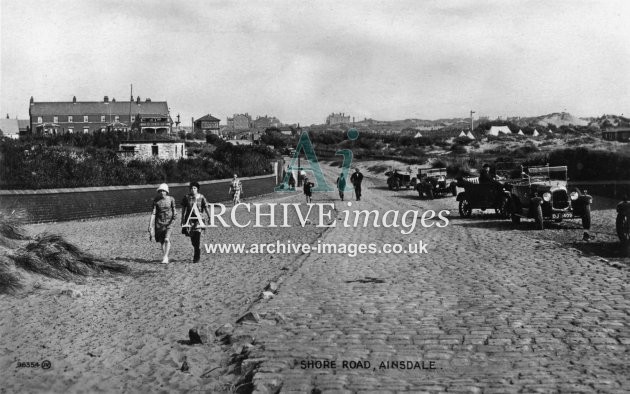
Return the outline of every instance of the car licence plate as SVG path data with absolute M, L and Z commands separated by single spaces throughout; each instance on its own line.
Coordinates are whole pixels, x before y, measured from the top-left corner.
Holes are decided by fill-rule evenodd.
M 569 218 L 573 217 L 571 213 L 553 213 L 552 215 L 552 219 Z

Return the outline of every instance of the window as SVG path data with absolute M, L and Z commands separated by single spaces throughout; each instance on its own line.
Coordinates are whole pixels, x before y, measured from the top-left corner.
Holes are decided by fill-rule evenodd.
M 119 122 L 119 117 L 117 114 L 115 117 L 115 122 Z
M 86 134 L 89 132 L 89 128 L 88 127 L 84 127 L 83 129 L 83 133 Z
M 106 118 L 105 115 L 101 115 L 100 120 L 101 122 L 105 122 L 106 121 L 105 118 Z
M 158 156 L 158 146 L 156 145 L 154 145 L 150 148 L 152 148 L 152 155 L 154 156 Z
M 133 114 L 131 117 L 131 122 L 134 122 L 135 121 L 135 117 Z
M 68 122 L 71 123 L 73 122 L 73 116 L 68 116 Z
M 38 117 L 37 119 L 37 123 L 43 123 L 43 121 L 42 117 Z
M 85 115 L 83 117 L 83 121 L 84 123 L 88 123 L 89 122 L 88 117 L 89 116 Z
M 53 119 L 53 123 L 57 123 L 59 122 L 58 120 L 58 116 L 54 116 Z

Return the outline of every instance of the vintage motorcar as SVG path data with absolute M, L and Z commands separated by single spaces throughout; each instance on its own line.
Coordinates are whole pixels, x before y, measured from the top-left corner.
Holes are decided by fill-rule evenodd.
M 494 209 L 497 215 L 504 219 L 510 218 L 510 185 L 499 182 L 485 183 L 479 183 L 478 178 L 472 178 L 466 179 L 460 178 L 456 185 L 464 188 L 464 191 L 459 193 L 456 199 L 459 203 L 459 212 L 461 217 L 467 218 L 471 216 L 473 209 L 479 209 L 483 211 L 487 209 Z
M 409 188 L 415 185 L 416 179 L 414 176 L 413 179 L 409 173 L 402 173 L 397 170 L 392 170 L 385 173 L 387 177 L 387 183 L 389 190 L 398 190 L 402 187 Z
M 457 181 L 447 179 L 447 172 L 446 168 L 436 168 L 432 169 L 418 169 L 417 182 L 415 186 L 420 198 L 426 195 L 427 198 L 432 199 L 437 196 L 442 197 L 450 194 L 456 197 L 457 193 Z
M 570 193 L 567 189 L 567 166 L 542 166 L 525 168 L 519 179 L 511 180 L 511 218 L 514 223 L 520 223 L 522 218 L 534 219 L 537 228 L 543 230 L 545 220 L 552 220 L 559 222 L 565 219 L 581 218 L 583 229 L 590 229 L 591 221 L 591 209 L 592 197 L 576 188 Z
M 618 204 L 616 208 L 617 213 L 616 222 L 616 231 L 621 243 L 625 245 L 630 245 L 630 203 L 626 196 L 623 201 Z

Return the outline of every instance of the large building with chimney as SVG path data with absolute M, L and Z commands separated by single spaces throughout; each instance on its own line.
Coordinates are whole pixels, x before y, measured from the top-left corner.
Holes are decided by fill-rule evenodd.
M 253 127 L 258 130 L 264 130 L 271 127 L 277 127 L 275 128 L 282 126 L 282 124 L 278 118 L 272 116 L 272 118 L 266 115 L 262 117 L 258 116 L 253 122 Z
M 169 113 L 167 101 L 152 101 L 148 98 L 143 101 L 138 97 L 133 101 L 116 101 L 105 96 L 103 101 L 77 101 L 75 96 L 72 101 L 64 102 L 37 102 L 31 96 L 29 109 L 30 129 L 33 133 L 48 134 L 83 133 L 92 133 L 96 131 L 116 130 L 125 131 L 134 130 L 159 134 L 170 134 L 172 129 L 172 120 Z
M 247 113 L 243 114 L 234 114 L 232 118 L 227 117 L 227 125 L 228 129 L 233 130 L 249 130 L 252 126 L 252 121 L 251 116 Z
M 349 124 L 350 122 L 350 116 L 345 116 L 345 113 L 339 113 L 337 114 L 333 113 L 327 116 L 326 123 L 327 125 L 342 124 Z

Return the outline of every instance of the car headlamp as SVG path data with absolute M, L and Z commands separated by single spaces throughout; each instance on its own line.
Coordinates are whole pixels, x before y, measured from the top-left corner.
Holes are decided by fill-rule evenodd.
M 574 201 L 578 199 L 578 193 L 574 191 L 570 193 L 570 199 Z
M 551 199 L 551 193 L 547 192 L 545 192 L 542 197 L 544 201 L 549 202 Z

